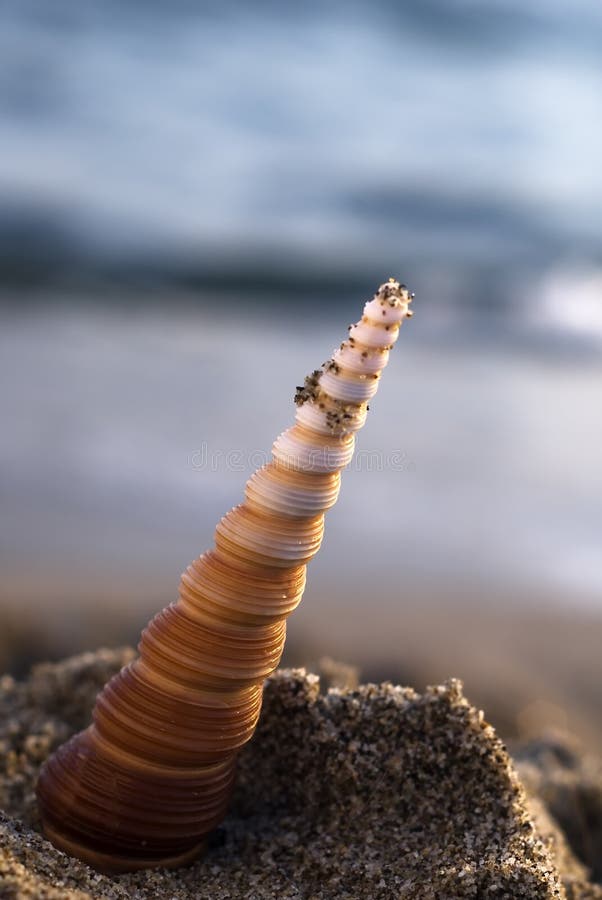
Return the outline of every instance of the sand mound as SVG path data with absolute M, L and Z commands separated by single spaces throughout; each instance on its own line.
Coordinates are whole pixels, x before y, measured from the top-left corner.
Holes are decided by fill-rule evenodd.
M 57 851 L 36 832 L 37 823 L 33 789 L 39 765 L 58 743 L 87 723 L 96 690 L 132 655 L 130 650 L 89 653 L 55 665 L 37 666 L 28 681 L 19 684 L 6 677 L 0 682 L 0 805 L 7 813 L 0 821 L 0 897 L 5 898 L 198 898 L 267 898 L 315 900 L 322 898 L 530 898 L 562 898 L 567 896 L 556 867 L 562 841 L 549 821 L 538 831 L 504 746 L 481 714 L 464 699 L 456 680 L 418 695 L 413 690 L 386 684 L 320 694 L 318 678 L 301 670 L 280 671 L 267 681 L 262 719 L 255 737 L 240 757 L 238 786 L 230 815 L 213 837 L 209 853 L 191 867 L 172 872 L 154 871 L 108 878 Z M 570 897 L 600 896 L 580 880 L 583 873 L 565 846 L 562 864 L 573 865 Z

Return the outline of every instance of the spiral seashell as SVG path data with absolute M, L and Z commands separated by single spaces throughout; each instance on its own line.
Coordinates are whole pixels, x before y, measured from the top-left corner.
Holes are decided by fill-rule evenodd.
M 302 599 L 307 564 L 321 547 L 325 513 L 337 500 L 342 469 L 352 460 L 356 432 L 364 425 L 369 400 L 373 395 L 412 298 L 406 288 L 391 278 L 365 306 L 363 316 L 329 360 L 296 390 L 296 423 L 274 441 L 272 461 L 255 472 L 247 482 L 244 502 L 221 519 L 215 531 L 215 547 L 196 559 L 182 575 L 178 600 L 157 614 L 142 633 L 138 658 L 112 678 L 97 697 L 92 724 L 58 749 L 42 768 L 36 788 L 44 833 L 58 847 L 101 870 L 117 872 L 157 866 L 177 866 L 194 859 L 203 848 L 207 835 L 224 817 L 233 786 L 237 753 L 253 734 L 260 713 L 263 681 L 277 667 L 285 643 L 286 619 Z

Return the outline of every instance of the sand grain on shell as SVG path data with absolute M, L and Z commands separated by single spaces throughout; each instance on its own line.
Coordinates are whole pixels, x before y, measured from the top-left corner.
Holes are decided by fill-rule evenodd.
M 238 784 L 231 812 L 213 837 L 209 854 L 189 868 L 171 872 L 149 871 L 111 878 L 100 874 L 55 850 L 39 835 L 33 788 L 40 763 L 70 734 L 88 723 L 95 694 L 108 677 L 132 657 L 132 650 L 88 653 L 56 665 L 37 666 L 24 684 L 5 677 L 0 684 L 0 807 L 6 811 L 0 822 L 0 896 L 19 898 L 170 898 L 317 900 L 321 898 L 514 898 L 564 898 L 565 892 L 548 850 L 537 836 L 505 748 L 480 713 L 463 698 L 458 681 L 427 690 L 424 695 L 389 684 L 320 693 L 318 679 L 302 670 L 279 671 L 267 681 L 263 715 L 254 739 L 241 755 Z

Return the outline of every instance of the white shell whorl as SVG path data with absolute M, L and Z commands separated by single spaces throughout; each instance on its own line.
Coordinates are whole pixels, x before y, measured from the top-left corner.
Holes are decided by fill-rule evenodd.
M 348 465 L 353 455 L 355 440 L 352 434 L 327 436 L 322 433 L 318 434 L 305 428 L 301 425 L 295 425 L 283 432 L 273 444 L 273 456 L 281 466 L 306 473 L 324 473 L 338 471 Z
M 323 435 L 344 437 L 359 430 L 364 423 L 367 410 L 367 403 L 377 391 L 381 373 L 388 362 L 389 352 L 397 339 L 402 321 L 413 314 L 408 307 L 413 297 L 404 286 L 392 279 L 380 287 L 373 299 L 365 304 L 361 320 L 349 328 L 349 336 L 323 366 L 305 379 L 305 384 L 299 388 L 295 399 L 298 406 L 296 418 L 298 424 Z
M 331 436 L 333 432 L 331 418 L 340 415 L 339 401 L 324 394 L 319 404 L 307 402 L 297 408 L 295 418 L 298 423 L 313 431 Z M 345 433 L 354 433 L 360 430 L 365 423 L 368 410 L 366 402 L 356 405 L 350 405 L 346 407 L 345 416 Z M 328 411 L 330 417 L 325 416 Z
M 387 364 L 390 348 L 396 340 L 401 322 L 411 314 L 409 307 L 412 297 L 404 286 L 392 279 L 380 287 L 373 299 L 365 304 L 362 319 L 350 328 L 350 335 L 319 370 L 314 371 L 296 391 L 296 424 L 281 433 L 272 445 L 273 461 L 253 474 L 246 484 L 244 504 L 228 513 L 216 527 L 216 552 L 221 556 L 233 555 L 237 565 L 262 565 L 280 568 L 307 563 L 318 550 L 322 536 L 324 512 L 336 502 L 340 485 L 340 473 L 352 460 L 356 433 L 365 423 L 369 399 L 376 393 L 382 370 Z
M 319 370 L 314 371 L 296 391 L 296 424 L 279 435 L 273 445 L 273 461 L 253 474 L 247 483 L 245 493 L 244 516 L 249 519 L 241 529 L 241 513 L 233 510 L 217 527 L 218 551 L 235 539 L 239 543 L 235 554 L 248 562 L 258 560 L 261 547 L 263 560 L 269 557 L 273 566 L 306 562 L 319 548 L 315 520 L 336 502 L 340 485 L 340 472 L 352 460 L 356 432 L 364 425 L 368 409 L 368 400 L 376 393 L 382 372 L 388 361 L 390 348 L 397 338 L 401 321 L 411 315 L 409 307 L 412 297 L 404 286 L 392 279 L 379 288 L 373 299 L 365 304 L 361 321 L 350 327 L 350 335 Z M 284 525 L 287 519 L 298 520 L 291 534 Z M 264 520 L 273 518 L 278 536 L 273 534 Z
M 295 517 L 311 517 L 330 508 L 336 501 L 340 487 L 340 472 L 315 473 L 310 480 L 301 473 L 296 473 L 290 469 L 285 469 L 274 462 L 256 471 L 246 484 L 245 500 L 248 506 L 267 515 L 271 514 L 284 515 Z

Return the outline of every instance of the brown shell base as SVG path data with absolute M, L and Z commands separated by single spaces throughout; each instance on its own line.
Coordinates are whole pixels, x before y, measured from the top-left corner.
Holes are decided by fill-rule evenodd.
M 203 841 L 186 852 L 158 859 L 138 857 L 120 857 L 116 855 L 94 851 L 88 846 L 69 839 L 61 832 L 54 829 L 50 824 L 45 823 L 43 828 L 44 834 L 55 847 L 71 856 L 76 857 L 99 872 L 106 874 L 117 874 L 147 869 L 160 868 L 173 869 L 191 864 L 205 852 L 207 845 L 207 841 Z
M 44 833 L 56 846 L 105 872 L 131 871 L 143 868 L 178 866 L 193 860 L 201 851 L 208 835 L 223 817 L 228 806 L 234 781 L 236 754 L 229 754 L 224 760 L 195 767 L 158 764 L 111 745 L 93 725 L 60 747 L 41 770 L 37 790 Z

